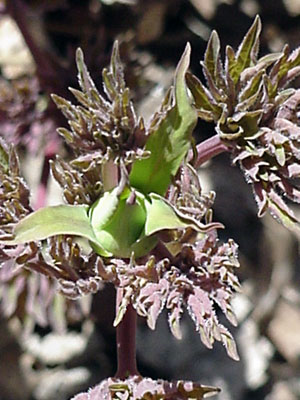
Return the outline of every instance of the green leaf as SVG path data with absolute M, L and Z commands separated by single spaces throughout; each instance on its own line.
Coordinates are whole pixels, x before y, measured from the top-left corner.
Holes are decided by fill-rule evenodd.
M 293 230 L 299 230 L 299 222 L 293 211 L 286 203 L 278 193 L 277 194 L 273 188 L 266 193 L 267 197 L 267 207 L 270 213 L 275 219 L 283 224 L 287 228 Z M 264 215 L 260 213 L 259 216 Z
M 210 229 L 223 227 L 222 225 L 217 223 L 213 223 L 205 225 L 194 219 L 182 214 L 177 210 L 164 198 L 160 196 L 155 193 L 151 193 L 149 196 L 152 202 L 146 202 L 147 216 L 145 228 L 145 235 L 151 235 L 159 231 L 167 229 L 184 229 L 190 227 L 197 231 L 204 232 Z
M 235 73 L 236 64 L 237 64 L 235 53 L 232 47 L 228 45 L 226 47 L 225 54 L 226 52 L 225 64 L 225 68 L 226 76 L 228 76 L 233 80 Z
M 166 114 L 159 125 L 150 135 L 145 147 L 146 150 L 151 152 L 150 158 L 136 161 L 133 165 L 129 178 L 131 185 L 145 194 L 153 192 L 163 195 L 166 191 L 171 182 L 173 176 L 175 176 L 184 157 L 187 153 L 189 149 L 193 130 L 197 120 L 197 112 L 192 106 L 188 95 L 185 80 L 185 74 L 188 68 L 190 56 L 190 45 L 188 44 L 178 65 L 175 76 L 175 104 Z
M 194 98 L 195 106 L 197 109 L 199 117 L 205 120 L 210 121 L 217 120 L 220 115 L 222 111 L 221 107 L 218 106 L 213 98 L 209 92 L 201 82 L 198 78 L 190 73 L 186 73 L 186 78 L 187 84 Z
M 224 73 L 220 55 L 220 42 L 219 37 L 216 31 L 213 31 L 208 42 L 204 58 L 204 62 L 201 63 L 203 67 L 203 71 L 207 80 L 207 83 L 211 92 L 215 99 L 219 101 L 224 101 L 224 90 L 226 91 L 226 85 L 224 77 Z
M 261 30 L 261 22 L 259 16 L 257 16 L 254 22 L 246 34 L 242 42 L 239 47 L 239 48 L 235 57 L 236 61 L 235 65 L 231 67 L 231 76 L 235 84 L 238 82 L 241 73 L 244 69 L 249 67 L 252 63 L 256 61 L 257 52 L 258 48 L 259 41 L 259 37 Z
M 123 67 L 120 58 L 118 41 L 115 41 L 113 47 L 110 64 L 109 69 L 104 68 L 102 72 L 103 82 L 103 87 L 105 92 L 110 100 L 112 101 L 116 98 L 122 93 L 123 93 L 126 87 L 124 76 Z
M 14 232 L 15 238 L 11 241 L 6 241 L 7 244 L 18 244 L 45 239 L 49 237 L 62 234 L 80 236 L 86 238 L 92 242 L 98 244 L 90 223 L 87 212 L 89 207 L 84 205 L 59 205 L 42 208 L 30 214 L 20 221 L 15 227 Z
M 101 256 L 101 248 L 112 255 L 118 257 L 129 258 L 134 251 L 136 258 L 144 255 L 152 249 L 157 242 L 157 238 L 147 238 L 144 233 L 144 229 L 146 218 L 145 197 L 140 193 L 132 191 L 127 187 L 120 195 L 118 187 L 110 192 L 106 192 L 103 197 L 98 200 L 92 207 L 90 212 L 91 224 L 98 242 L 101 246 L 100 249 L 94 248 Z M 134 202 L 130 202 L 130 196 L 135 197 Z
M 262 83 L 262 77 L 265 72 L 264 70 L 257 72 L 248 82 L 247 85 L 243 88 L 239 94 L 238 99 L 239 102 L 242 102 L 246 101 L 251 97 L 257 95 L 260 89 L 260 87 Z
M 84 61 L 84 56 L 82 51 L 81 48 L 77 48 L 76 55 L 76 61 L 78 72 L 78 81 L 81 88 L 85 93 L 89 94 L 91 90 L 97 90 L 93 81 L 87 69 L 86 65 Z
M 272 69 L 270 73 L 270 77 L 273 84 L 273 89 L 271 93 L 271 97 L 274 97 L 277 93 L 279 88 L 284 87 L 290 80 L 295 78 L 299 74 L 300 58 L 300 48 L 298 48 L 289 55 L 289 47 L 290 46 L 286 45 L 283 50 L 281 58 L 277 62 Z
M 209 73 L 214 80 L 217 78 L 219 70 L 220 70 L 220 41 L 218 35 L 216 31 L 213 31 L 208 42 L 208 43 L 204 58 L 204 63 Z
M 5 151 L 4 142 L 0 137 L 0 166 L 3 170 L 4 172 L 8 172 L 9 168 L 9 156 L 6 150 Z
M 89 211 L 89 215 L 91 222 L 92 228 L 97 231 L 103 229 L 109 223 L 111 218 L 117 210 L 119 203 L 119 196 L 118 192 L 119 188 L 117 187 L 110 192 L 105 192 L 104 195 L 93 204 Z
M 275 148 L 275 155 L 276 159 L 280 166 L 284 166 L 286 161 L 286 158 L 285 149 L 283 145 L 278 144 Z

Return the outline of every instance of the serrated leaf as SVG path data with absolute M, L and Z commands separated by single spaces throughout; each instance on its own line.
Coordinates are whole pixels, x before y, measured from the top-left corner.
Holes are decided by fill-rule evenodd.
M 187 91 L 185 80 L 185 74 L 189 66 L 190 52 L 190 45 L 188 44 L 178 65 L 175 76 L 175 104 L 168 113 L 156 129 L 150 136 L 146 143 L 145 150 L 151 152 L 150 158 L 136 161 L 133 165 L 129 178 L 131 185 L 145 194 L 153 192 L 164 195 L 171 182 L 172 177 L 176 174 L 181 163 L 190 148 L 192 133 L 197 120 L 197 115 L 196 111 L 192 106 Z
M 64 138 L 68 143 L 72 143 L 74 140 L 72 133 L 72 132 L 67 129 L 63 127 L 61 127 L 57 129 L 57 131 L 60 135 L 64 137 Z
M 286 50 L 277 69 L 274 74 L 274 93 L 271 93 L 274 95 L 278 89 L 286 86 L 290 82 L 297 77 L 300 73 L 300 48 L 298 48 L 291 53 L 288 58 L 289 46 L 286 46 L 284 50 Z
M 268 195 L 267 204 L 271 215 L 278 221 L 282 223 L 286 228 L 291 229 L 299 229 L 299 223 L 297 219 L 291 209 L 289 209 L 285 203 L 281 198 L 281 197 L 274 192 L 273 192 L 269 194 Z
M 217 103 L 222 103 L 227 102 L 228 98 L 227 90 L 224 90 L 224 88 L 222 84 L 217 84 L 221 81 L 216 78 L 214 79 L 208 71 L 206 66 L 204 62 L 199 63 L 201 64 L 203 68 L 203 72 L 207 83 L 208 89 L 214 99 Z
M 51 97 L 52 99 L 58 107 L 60 109 L 68 108 L 66 109 L 68 109 L 72 107 L 72 103 L 71 102 L 67 100 L 62 97 L 55 94 L 51 94 Z
M 98 244 L 90 223 L 87 212 L 89 207 L 85 205 L 59 205 L 42 208 L 30 214 L 24 218 L 15 226 L 14 231 L 15 238 L 11 241 L 5 242 L 8 244 L 19 244 L 34 241 L 43 240 L 49 237 L 57 235 L 72 235 L 84 237 L 94 243 Z

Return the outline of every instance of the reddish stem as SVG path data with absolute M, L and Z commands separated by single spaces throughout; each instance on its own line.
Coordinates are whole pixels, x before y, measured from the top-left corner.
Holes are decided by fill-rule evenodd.
M 132 305 L 129 305 L 124 316 L 122 320 L 117 327 L 117 352 L 118 368 L 115 377 L 121 379 L 126 379 L 128 376 L 139 375 L 137 368 L 136 359 L 136 332 L 137 314 Z M 123 290 L 119 288 L 117 290 L 117 297 L 116 306 L 117 310 L 123 295 Z
M 196 160 L 194 163 L 194 167 L 197 168 L 205 162 L 209 160 L 215 156 L 223 152 L 229 151 L 229 147 L 221 140 L 219 135 L 217 134 L 212 137 L 204 141 L 197 145 L 197 149 L 198 155 Z M 189 155 L 189 160 L 191 160 L 193 155 L 192 152 Z

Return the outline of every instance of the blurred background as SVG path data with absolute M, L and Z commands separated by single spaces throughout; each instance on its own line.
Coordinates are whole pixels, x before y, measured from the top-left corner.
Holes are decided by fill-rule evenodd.
M 61 202 L 61 193 L 49 174 L 49 161 L 59 154 L 67 159 L 71 157 L 70 151 L 62 142 L 56 132 L 57 127 L 67 125 L 48 95 L 55 93 L 72 100 L 68 87 L 77 87 L 74 50 L 79 46 L 83 49 L 86 63 L 95 82 L 101 87 L 101 70 L 108 64 L 113 41 L 118 38 L 127 82 L 139 113 L 147 120 L 158 107 L 165 92 L 171 83 L 174 70 L 188 40 L 192 46 L 191 71 L 201 77 L 200 63 L 211 31 L 217 29 L 224 49 L 227 43 L 236 48 L 258 12 L 261 17 L 263 25 L 260 54 L 281 51 L 286 42 L 293 49 L 300 45 L 300 0 L 31 0 L 1 0 L 0 6 L 0 134 L 18 148 L 22 164 L 22 171 L 32 190 L 32 204 L 35 208 Z M 183 341 L 178 341 L 171 336 L 165 315 L 160 316 L 156 331 L 150 331 L 143 320 L 139 320 L 137 347 L 139 371 L 147 377 L 170 379 L 190 379 L 205 384 L 219 386 L 222 390 L 217 400 L 300 400 L 300 276 L 299 237 L 280 226 L 269 216 L 258 219 L 252 194 L 238 169 L 232 167 L 227 155 L 221 155 L 203 166 L 199 172 L 204 191 L 215 190 L 217 194 L 213 218 L 227 226 L 222 233 L 223 239 L 232 238 L 240 245 L 240 278 L 243 291 L 235 297 L 234 304 L 239 322 L 238 328 L 230 329 L 236 339 L 241 362 L 230 361 L 221 345 L 216 344 L 213 350 L 205 349 L 189 318 L 183 319 Z M 114 288 L 107 286 L 94 296 L 75 301 L 66 300 L 56 293 L 55 283 L 40 275 L 6 264 L 0 271 L 0 400 L 65 400 L 115 373 L 115 339 L 112 324 L 114 316 Z M 213 125 L 199 123 L 195 133 L 197 142 L 214 135 Z M 295 213 L 300 216 L 300 209 L 294 208 Z

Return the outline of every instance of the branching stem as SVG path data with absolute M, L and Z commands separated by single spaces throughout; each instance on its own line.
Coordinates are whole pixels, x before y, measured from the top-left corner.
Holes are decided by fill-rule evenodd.
M 223 152 L 229 151 L 229 149 L 227 145 L 225 145 L 218 134 L 217 134 L 212 137 L 202 142 L 197 145 L 197 149 L 198 155 L 193 167 L 197 168 L 203 164 L 205 162 L 209 160 L 215 156 L 222 153 Z M 192 157 L 192 154 L 191 153 L 189 159 L 193 158 Z

